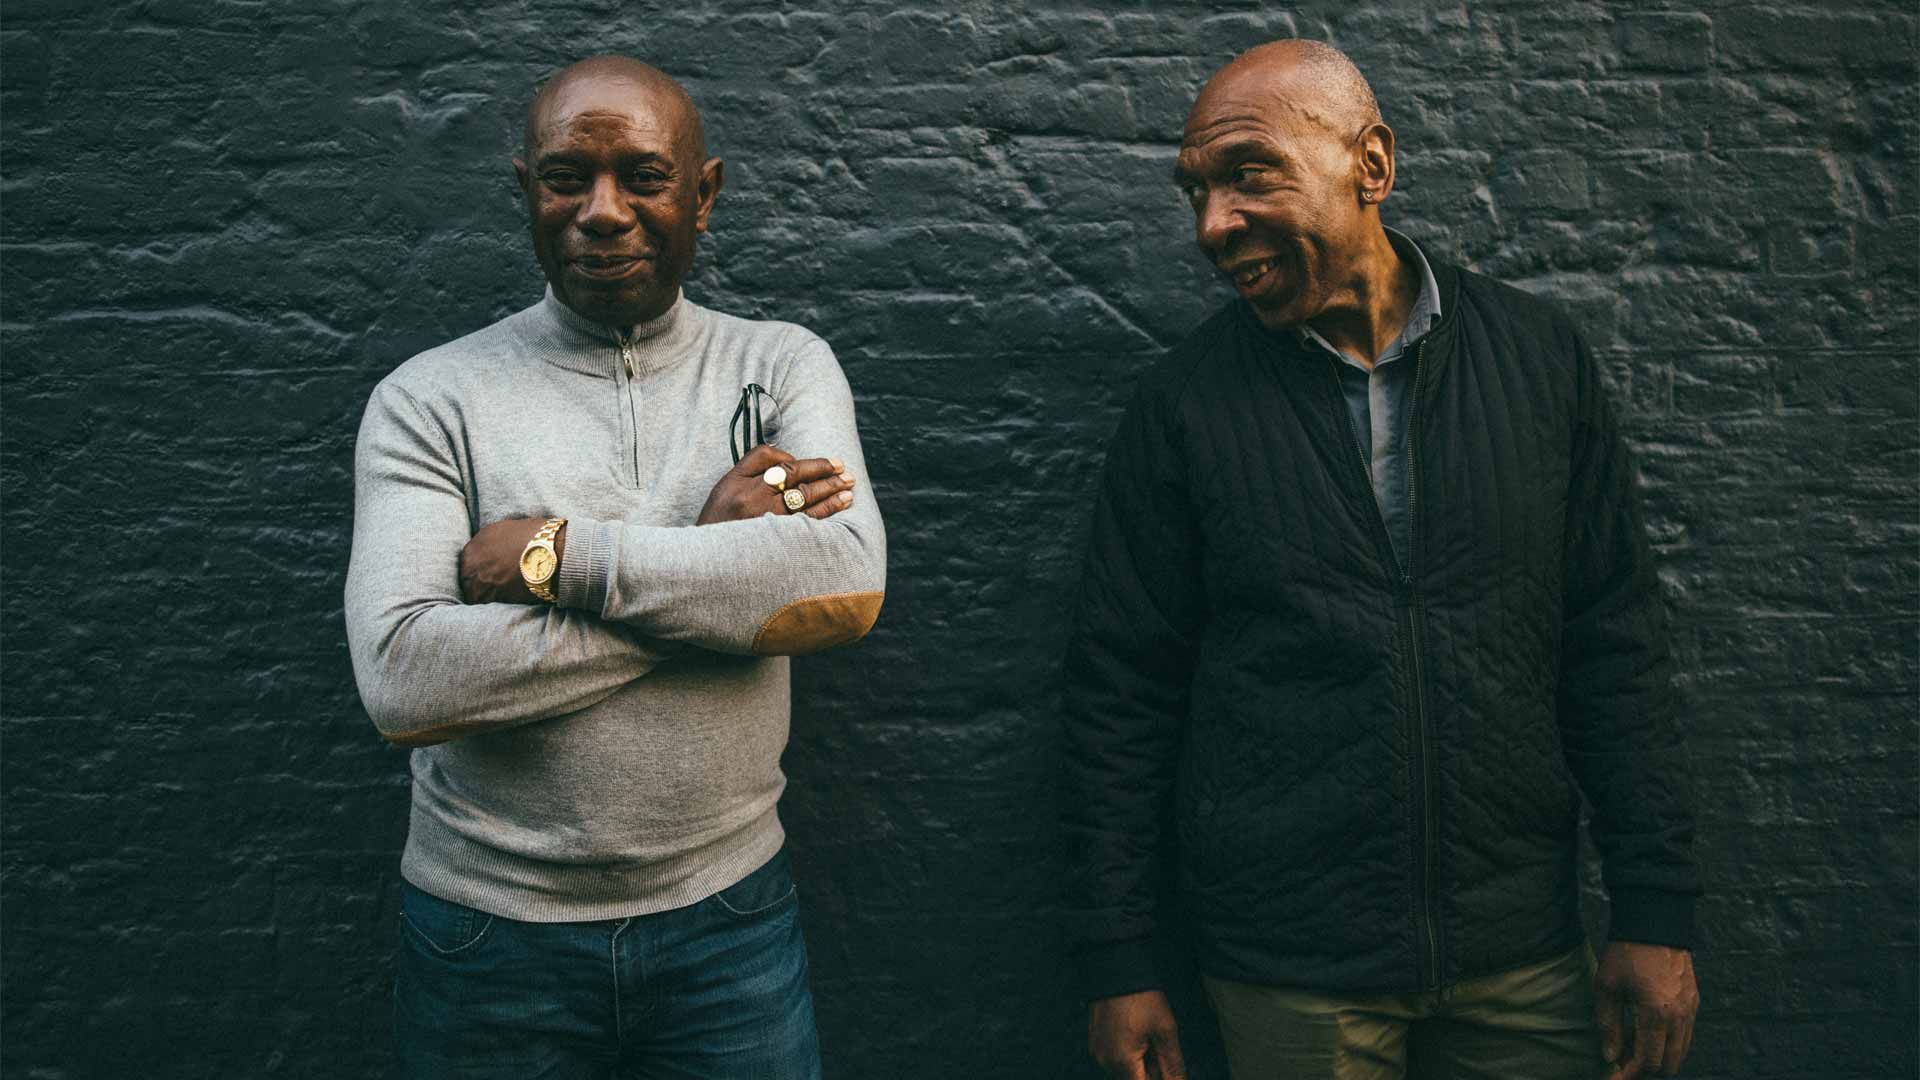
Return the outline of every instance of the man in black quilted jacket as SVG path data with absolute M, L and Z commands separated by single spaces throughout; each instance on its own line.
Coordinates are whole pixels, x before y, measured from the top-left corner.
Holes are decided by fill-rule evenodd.
M 1070 906 L 1095 1058 L 1116 1078 L 1184 1077 L 1177 1034 L 1154 961 L 1158 858 L 1173 853 L 1180 902 L 1237 1080 L 1422 1076 L 1552 1078 L 1672 1074 L 1686 1056 L 1698 1003 L 1690 953 L 1698 888 L 1683 748 L 1675 728 L 1663 613 L 1627 454 L 1594 357 L 1564 315 L 1545 301 L 1431 258 L 1379 218 L 1395 179 L 1394 141 L 1360 72 L 1329 46 L 1289 39 L 1249 51 L 1215 74 L 1192 107 L 1175 172 L 1194 209 L 1199 245 L 1239 292 L 1144 379 L 1109 450 L 1066 675 L 1067 828 L 1073 865 Z M 1577 829 L 1584 795 L 1610 898 L 1610 937 L 1596 962 L 1579 917 Z

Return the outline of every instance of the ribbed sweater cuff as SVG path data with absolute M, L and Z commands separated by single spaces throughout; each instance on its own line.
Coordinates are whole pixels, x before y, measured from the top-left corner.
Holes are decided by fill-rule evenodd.
M 1089 1001 L 1142 991 L 1162 988 L 1156 968 L 1153 944 L 1149 937 L 1095 946 L 1079 953 L 1076 959 L 1083 997 Z
M 1694 894 L 1646 888 L 1621 888 L 1610 890 L 1611 908 L 1609 939 L 1692 949 L 1695 938 L 1695 910 L 1697 898 Z
M 568 518 L 565 551 L 557 577 L 555 592 L 558 606 L 581 609 L 598 616 L 603 613 L 617 537 L 614 524 L 601 522 L 588 518 Z

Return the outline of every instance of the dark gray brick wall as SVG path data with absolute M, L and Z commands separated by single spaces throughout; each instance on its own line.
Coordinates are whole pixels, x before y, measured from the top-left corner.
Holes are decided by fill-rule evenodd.
M 528 303 L 538 290 L 505 160 L 535 78 L 588 52 L 631 51 L 684 78 L 702 107 L 731 179 L 690 291 L 721 310 L 804 322 L 836 344 L 852 382 L 893 541 L 891 596 L 877 631 L 861 646 L 798 665 L 787 818 L 797 850 L 830 1076 L 851 1078 L 1082 1077 L 1080 1005 L 1068 997 L 1052 915 L 1052 682 L 1094 469 L 1134 374 L 1224 297 L 1191 250 L 1189 218 L 1165 177 L 1190 94 L 1227 55 L 1275 35 L 1331 38 L 1370 74 L 1401 144 L 1403 181 L 1386 215 L 1439 252 L 1570 304 L 1608 358 L 1642 458 L 1702 795 L 1700 845 L 1712 887 L 1699 962 L 1706 1002 L 1692 1074 L 1725 1078 L 1914 1076 L 1916 1061 L 1916 586 L 1920 584 L 1915 21 L 1907 2 L 1671 3 L 950 4 L 907 9 L 865 0 L 421 3 L 11 0 L 0 17 L 0 323 L 5 569 L 0 1072 L 29 1078 L 390 1075 L 388 987 L 407 793 L 403 756 L 377 739 L 353 691 L 338 612 L 348 544 L 351 440 L 367 390 L 398 361 Z M 1199 1076 L 1223 1075 L 1190 1010 Z

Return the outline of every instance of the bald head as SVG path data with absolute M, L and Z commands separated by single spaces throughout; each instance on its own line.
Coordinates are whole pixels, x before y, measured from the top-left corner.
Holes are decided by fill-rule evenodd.
M 1396 260 L 1378 216 L 1379 205 L 1392 190 L 1395 172 L 1393 132 L 1382 122 L 1371 87 L 1347 57 L 1324 43 L 1289 38 L 1263 45 L 1236 57 L 1207 81 L 1188 117 L 1173 174 L 1194 209 L 1197 242 L 1209 259 L 1230 278 L 1264 325 L 1276 329 L 1355 309 Z
M 648 64 L 625 56 L 607 55 L 584 59 L 558 72 L 542 85 L 528 109 L 523 136 L 523 155 L 531 161 L 552 127 L 610 95 L 632 95 L 648 108 L 664 126 L 671 128 L 689 163 L 698 163 L 706 157 L 703 127 L 699 113 L 688 93 L 676 80 Z
M 527 205 L 534 251 L 557 298 L 578 314 L 609 327 L 629 327 L 660 316 L 676 301 L 724 180 L 724 162 L 706 156 L 700 115 L 683 87 L 657 69 L 626 57 L 604 56 L 581 61 L 556 74 L 540 90 L 528 111 L 523 152 L 512 163 Z
M 1189 133 L 1195 118 L 1224 98 L 1243 100 L 1259 108 L 1290 114 L 1311 121 L 1339 139 L 1352 139 L 1369 125 L 1381 122 L 1378 104 L 1368 82 L 1347 56 L 1326 43 L 1304 39 L 1281 39 L 1243 52 L 1216 73 L 1202 90 L 1189 119 Z

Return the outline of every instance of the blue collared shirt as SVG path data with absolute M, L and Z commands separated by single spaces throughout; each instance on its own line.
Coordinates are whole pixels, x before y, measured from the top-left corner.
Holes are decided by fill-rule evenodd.
M 1369 370 L 1363 363 L 1340 352 L 1304 323 L 1298 328 L 1303 341 L 1316 345 L 1339 359 L 1340 382 L 1356 435 L 1361 441 L 1360 452 L 1399 568 L 1404 572 L 1410 546 L 1405 445 L 1407 412 L 1410 402 L 1415 364 L 1401 361 L 1407 345 L 1423 336 L 1441 317 L 1441 298 L 1438 283 L 1424 254 L 1407 236 L 1389 227 L 1385 232 L 1401 258 L 1412 262 L 1420 272 L 1422 289 L 1405 325 Z

